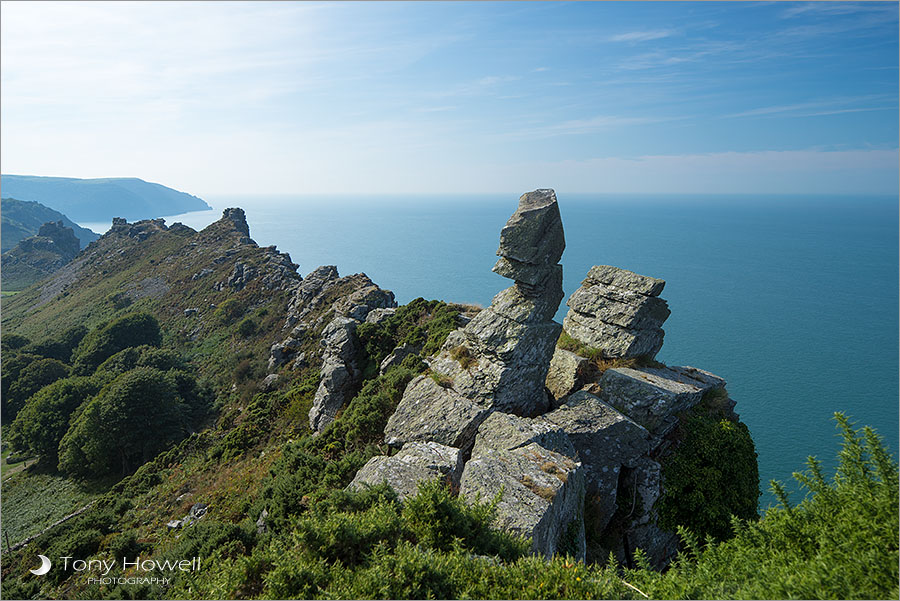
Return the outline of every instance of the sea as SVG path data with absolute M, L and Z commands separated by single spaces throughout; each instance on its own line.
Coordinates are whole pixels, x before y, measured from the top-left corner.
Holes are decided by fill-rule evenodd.
M 898 451 L 898 197 L 711 195 L 582 195 L 558 193 L 567 246 L 562 258 L 566 298 L 577 289 L 591 265 L 612 265 L 667 281 L 663 293 L 672 313 L 664 325 L 665 343 L 657 358 L 667 364 L 696 366 L 725 378 L 742 420 L 749 426 L 758 452 L 763 509 L 776 501 L 768 490 L 770 479 L 785 483 L 796 502 L 805 494 L 791 474 L 804 469 L 807 456 L 816 456 L 832 473 L 840 443 L 833 414 L 841 411 L 859 426 L 875 427 L 896 459 Z M 417 297 L 489 305 L 493 296 L 511 282 L 491 272 L 502 226 L 517 207 L 517 194 L 455 196 L 216 196 L 205 199 L 215 209 L 166 217 L 199 230 L 219 218 L 224 207 L 244 207 L 253 239 L 261 246 L 275 245 L 299 264 L 302 275 L 321 265 L 336 265 L 342 275 L 364 272 L 383 288 L 392 290 L 401 305 Z M 80 224 L 102 233 L 109 224 Z M 568 308 L 562 304 L 556 318 L 560 323 Z

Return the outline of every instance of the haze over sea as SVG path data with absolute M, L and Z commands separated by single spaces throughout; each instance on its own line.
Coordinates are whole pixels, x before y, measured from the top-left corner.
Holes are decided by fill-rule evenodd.
M 782 480 L 796 490 L 790 474 L 802 468 L 808 455 L 816 455 L 830 471 L 838 445 L 832 412 L 843 411 L 859 424 L 876 427 L 896 457 L 898 449 L 898 209 L 896 197 L 570 195 L 558 193 L 568 246 L 562 258 L 566 299 L 575 290 L 591 265 L 608 264 L 667 280 L 663 296 L 673 312 L 665 324 L 665 343 L 658 357 L 664 363 L 698 366 L 725 378 L 740 415 L 752 432 L 759 456 L 763 509 L 773 501 L 767 487 L 770 479 Z M 378 285 L 393 291 L 399 304 L 421 297 L 486 305 L 510 282 L 491 272 L 501 228 L 517 206 L 517 194 L 481 196 L 334 197 L 324 196 L 206 197 L 213 210 L 168 217 L 199 230 L 220 217 L 223 207 L 240 206 L 246 210 L 252 238 L 261 246 L 274 245 L 291 256 L 304 275 L 321 264 L 336 264 L 342 275 L 365 271 Z M 109 224 L 82 224 L 102 232 Z M 562 304 L 556 319 L 561 321 L 568 307 Z

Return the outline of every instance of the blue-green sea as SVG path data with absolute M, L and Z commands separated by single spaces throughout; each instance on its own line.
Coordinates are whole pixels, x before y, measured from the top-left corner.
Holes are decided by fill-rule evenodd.
M 563 257 L 565 293 L 572 294 L 591 265 L 608 264 L 667 280 L 663 295 L 673 312 L 665 325 L 665 345 L 657 358 L 667 363 L 701 367 L 725 378 L 740 415 L 751 429 L 759 456 L 763 509 L 773 500 L 766 491 L 770 478 L 792 483 L 791 473 L 803 468 L 807 455 L 816 455 L 831 469 L 838 446 L 832 414 L 842 410 L 860 425 L 875 426 L 896 457 L 898 448 L 898 202 L 896 197 L 696 196 L 632 196 L 570 195 L 558 193 L 567 242 Z M 290 254 L 304 275 L 320 264 L 336 264 L 342 275 L 363 271 L 403 303 L 419 296 L 485 305 L 510 282 L 491 272 L 501 228 L 517 205 L 517 194 L 461 197 L 253 197 L 207 197 L 214 210 L 171 217 L 199 229 L 219 217 L 226 206 L 244 207 L 253 237 L 261 246 L 274 245 Z M 557 317 L 561 321 L 567 308 L 563 304 Z

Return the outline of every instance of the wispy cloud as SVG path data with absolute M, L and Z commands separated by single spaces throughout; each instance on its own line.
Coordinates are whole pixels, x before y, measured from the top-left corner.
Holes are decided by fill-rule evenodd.
M 675 31 L 658 29 L 656 30 L 632 31 L 611 36 L 607 39 L 612 42 L 630 42 L 637 43 L 661 39 L 672 36 Z
M 519 139 L 536 139 L 560 136 L 585 135 L 624 127 L 649 124 L 675 120 L 681 118 L 665 117 L 606 115 L 598 115 L 591 118 L 568 120 L 509 132 L 503 136 Z
M 883 102 L 890 99 L 886 94 L 836 98 L 783 105 L 761 107 L 722 116 L 726 118 L 733 118 L 787 115 L 794 116 L 818 116 L 854 112 L 860 112 L 878 110 L 884 110 L 888 107 L 878 106 L 873 107 L 849 106 L 859 103 Z
M 882 10 L 882 6 L 877 6 L 879 3 L 868 3 L 868 6 L 861 4 L 837 2 L 823 2 L 811 2 L 793 5 L 784 10 L 781 14 L 781 18 L 789 18 L 807 14 L 836 15 L 852 14 L 874 10 Z M 876 4 L 877 8 L 871 5 Z

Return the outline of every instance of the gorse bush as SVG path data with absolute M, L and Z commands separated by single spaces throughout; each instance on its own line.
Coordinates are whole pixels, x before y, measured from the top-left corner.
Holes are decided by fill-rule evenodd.
M 781 505 L 770 509 L 760 521 L 734 520 L 735 537 L 722 543 L 702 545 L 694 534 L 681 529 L 685 550 L 666 574 L 661 576 L 645 571 L 635 571 L 631 578 L 647 593 L 660 598 L 875 598 L 896 599 L 898 595 L 898 536 L 898 465 L 888 454 L 878 436 L 868 427 L 856 432 L 843 414 L 835 414 L 843 439 L 836 473 L 831 483 L 826 480 L 817 459 L 809 458 L 807 471 L 793 474 L 808 494 L 798 505 L 792 505 L 782 485 L 774 481 L 770 484 Z
M 356 329 L 362 351 L 361 364 L 366 375 L 370 376 L 376 373 L 379 365 L 395 347 L 403 344 L 421 348 L 421 355 L 426 356 L 437 352 L 443 344 L 450 332 L 458 327 L 459 307 L 434 300 L 428 301 L 420 297 L 398 308 L 394 314 L 377 324 L 363 323 Z

